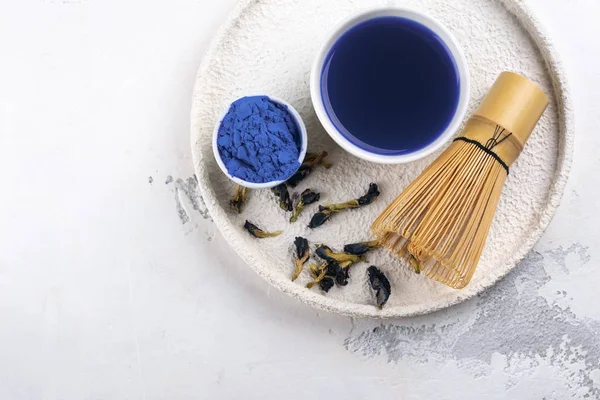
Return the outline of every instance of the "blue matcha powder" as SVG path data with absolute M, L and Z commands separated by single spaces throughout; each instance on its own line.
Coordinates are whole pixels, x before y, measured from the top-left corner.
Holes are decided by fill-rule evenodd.
M 217 140 L 218 151 L 229 173 L 233 176 L 252 183 L 263 183 L 287 179 L 294 174 L 300 165 L 298 160 L 301 146 L 299 129 L 293 117 L 285 106 L 272 101 L 266 96 L 243 97 L 234 102 L 220 124 Z

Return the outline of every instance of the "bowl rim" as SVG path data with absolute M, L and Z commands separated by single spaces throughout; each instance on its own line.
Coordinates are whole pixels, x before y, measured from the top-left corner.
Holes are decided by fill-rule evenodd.
M 233 176 L 229 173 L 222 159 L 219 151 L 217 142 L 219 129 L 224 118 L 230 110 L 232 104 L 236 101 L 246 97 L 266 97 L 270 100 L 281 105 L 286 106 L 288 110 L 294 119 L 299 129 L 301 145 L 298 161 L 299 161 L 299 168 L 305 158 L 307 151 L 307 144 L 308 140 L 306 127 L 302 118 L 297 110 L 289 103 L 275 96 L 264 94 L 250 94 L 238 98 L 230 102 L 224 111 L 220 115 L 216 123 L 213 131 L 212 144 L 213 153 L 216 161 L 222 172 L 232 181 L 242 186 L 252 189 L 265 189 L 272 188 L 281 184 L 288 180 L 297 170 L 289 176 L 282 180 L 260 183 L 249 182 Z
M 470 101 L 470 73 L 465 53 L 454 35 L 440 22 L 428 14 L 410 7 L 398 6 L 379 6 L 361 11 L 346 18 L 333 28 L 322 43 L 313 62 L 310 78 L 310 90 L 313 107 L 319 120 L 330 137 L 346 151 L 358 157 L 372 162 L 384 164 L 398 164 L 411 162 L 424 158 L 444 146 L 460 127 L 465 117 Z M 343 34 L 356 25 L 371 19 L 385 16 L 392 16 L 406 18 L 423 25 L 438 35 L 448 48 L 456 64 L 460 80 L 459 99 L 454 116 L 444 131 L 433 142 L 421 149 L 405 154 L 388 155 L 371 152 L 360 147 L 351 142 L 336 128 L 326 111 L 323 102 L 321 88 L 321 76 L 323 65 L 332 46 Z

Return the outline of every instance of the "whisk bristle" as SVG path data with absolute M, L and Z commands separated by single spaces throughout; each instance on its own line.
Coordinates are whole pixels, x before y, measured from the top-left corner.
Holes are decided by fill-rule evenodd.
M 423 274 L 455 288 L 462 288 L 469 283 L 480 258 L 502 189 L 507 176 L 507 170 L 491 155 L 483 151 L 474 144 L 463 141 L 456 141 L 414 181 L 404 191 L 393 203 L 388 206 L 372 225 L 372 232 L 382 241 L 383 245 L 401 257 L 411 256 L 416 259 Z

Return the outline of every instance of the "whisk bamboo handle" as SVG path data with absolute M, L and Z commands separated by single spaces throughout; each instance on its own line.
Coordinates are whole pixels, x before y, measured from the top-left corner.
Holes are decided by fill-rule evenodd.
M 477 118 L 490 121 L 495 124 L 500 126 L 512 134 L 512 141 L 517 142 L 522 149 L 546 108 L 548 104 L 548 98 L 538 85 L 521 75 L 506 71 L 501 73 L 476 111 L 473 116 Z
M 511 72 L 502 72 L 476 111 L 466 125 L 462 136 L 476 141 L 497 155 L 508 168 L 516 159 L 523 149 L 525 144 L 548 104 L 548 99 L 545 93 L 534 83 L 521 75 Z M 493 126 L 493 134 L 491 134 L 489 125 Z

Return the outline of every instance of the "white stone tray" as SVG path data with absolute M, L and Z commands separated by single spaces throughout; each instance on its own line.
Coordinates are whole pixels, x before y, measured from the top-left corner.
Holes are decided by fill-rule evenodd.
M 530 9 L 521 0 L 415 0 L 382 2 L 373 0 L 241 0 L 213 41 L 199 70 L 194 91 L 191 121 L 191 140 L 194 163 L 202 196 L 215 222 L 232 247 L 252 269 L 272 285 L 302 301 L 320 309 L 357 317 L 400 317 L 426 313 L 456 304 L 485 290 L 513 269 L 537 241 L 555 213 L 564 189 L 571 161 L 574 137 L 572 108 L 565 75 L 553 46 Z M 332 142 L 320 126 L 312 109 L 309 92 L 310 67 L 321 40 L 336 23 L 358 10 L 385 4 L 395 4 L 421 9 L 436 17 L 452 31 L 464 48 L 472 75 L 471 112 L 501 71 L 510 70 L 524 74 L 541 85 L 551 99 L 551 103 L 521 156 L 512 167 L 478 268 L 469 286 L 461 290 L 452 289 L 414 273 L 384 250 L 378 250 L 369 256 L 369 262 L 352 266 L 350 284 L 343 288 L 335 287 L 326 295 L 317 288 L 305 289 L 309 276 L 307 271 L 294 283 L 290 279 L 293 270 L 292 245 L 295 236 L 305 236 L 313 243 L 325 243 L 339 250 L 344 244 L 369 239 L 369 224 L 435 156 L 408 165 L 390 166 L 371 164 L 347 154 Z M 307 208 L 297 224 L 288 224 L 288 219 L 269 190 L 252 191 L 243 215 L 232 213 L 227 205 L 235 187 L 219 169 L 212 154 L 211 137 L 216 120 L 230 102 L 239 97 L 258 93 L 268 94 L 287 100 L 299 111 L 306 123 L 309 135 L 309 151 L 327 150 L 334 165 L 331 170 L 317 169 L 297 189 L 309 187 L 322 192 L 321 203 L 344 201 L 362 195 L 370 182 L 377 182 L 383 195 L 370 207 L 337 215 L 323 227 L 311 231 L 306 226 L 317 204 Z M 384 310 L 377 310 L 367 282 L 366 267 L 376 265 L 386 272 L 392 284 L 392 295 Z M 283 229 L 284 233 L 277 238 L 258 240 L 250 237 L 242 228 L 245 218 L 268 230 Z

